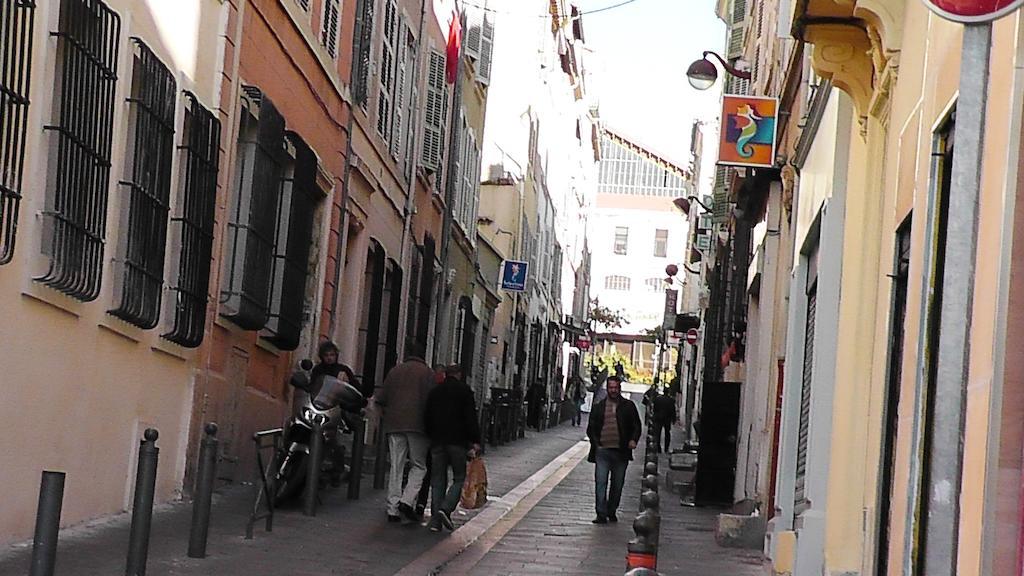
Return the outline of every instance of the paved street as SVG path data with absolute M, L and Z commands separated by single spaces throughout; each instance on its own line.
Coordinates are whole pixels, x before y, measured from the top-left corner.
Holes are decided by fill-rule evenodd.
M 583 429 L 564 426 L 541 433 L 530 432 L 525 440 L 490 450 L 487 456 L 492 501 L 482 511 L 457 514 L 457 531 L 449 536 L 434 534 L 420 527 L 388 525 L 383 519 L 383 492 L 371 490 L 372 478 L 366 478 L 362 500 L 347 501 L 343 490 L 329 491 L 317 518 L 306 518 L 297 510 L 280 511 L 272 534 L 257 531 L 255 540 L 245 541 L 242 536 L 251 490 L 233 489 L 217 499 L 207 559 L 197 560 L 185 557 L 190 508 L 182 503 L 162 509 L 155 519 L 148 571 L 149 576 L 362 575 L 477 574 L 481 575 L 598 574 L 617 575 L 623 572 L 626 543 L 632 537 L 631 522 L 638 507 L 639 466 L 630 467 L 619 525 L 592 526 L 592 466 L 585 461 L 587 443 L 581 441 Z M 715 511 L 680 507 L 677 498 L 663 491 L 661 572 L 665 574 L 759 575 L 759 554 L 716 548 L 712 532 Z M 57 572 L 60 576 L 123 574 L 128 518 L 123 517 L 65 531 L 60 544 Z M 0 576 L 25 576 L 30 552 L 26 545 L 0 553 Z

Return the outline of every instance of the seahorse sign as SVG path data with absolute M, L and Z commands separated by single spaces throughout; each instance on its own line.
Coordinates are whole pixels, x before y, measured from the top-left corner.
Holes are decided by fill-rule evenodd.
M 754 150 L 750 142 L 756 136 L 758 129 L 757 121 L 763 119 L 747 103 L 737 109 L 737 124 L 741 131 L 740 136 L 737 140 L 736 144 L 736 148 L 739 155 L 744 158 L 751 158 L 754 154 Z

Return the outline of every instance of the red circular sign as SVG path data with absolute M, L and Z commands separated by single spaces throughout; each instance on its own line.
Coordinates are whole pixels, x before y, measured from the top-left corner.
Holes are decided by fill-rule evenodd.
M 577 341 L 577 348 L 583 351 L 589 350 L 591 342 L 589 338 L 585 337 L 580 337 Z
M 962 23 L 979 23 L 993 20 L 1003 17 L 1021 6 L 1024 0 L 923 0 L 928 7 L 940 16 L 949 20 Z
M 698 329 L 689 329 L 686 334 L 686 342 L 689 344 L 694 345 L 698 342 L 699 334 Z

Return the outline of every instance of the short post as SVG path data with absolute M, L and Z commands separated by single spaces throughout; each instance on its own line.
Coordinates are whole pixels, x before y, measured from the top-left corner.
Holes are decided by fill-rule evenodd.
M 366 422 L 364 418 L 358 416 L 354 430 L 353 436 L 352 463 L 350 473 L 347 496 L 351 500 L 359 499 L 363 464 L 365 449 L 365 442 Z
M 42 474 L 37 513 L 32 555 L 29 576 L 54 576 L 58 538 L 63 495 L 66 475 L 62 472 L 44 471 Z
M 636 536 L 628 543 L 626 569 L 631 570 L 638 568 L 645 568 L 656 571 L 657 565 L 657 552 L 653 537 L 657 520 L 650 511 L 644 509 L 635 519 L 633 523 L 633 529 Z
M 159 435 L 157 430 L 151 428 L 146 430 L 140 445 L 128 552 L 126 576 L 145 576 L 152 520 L 159 450 L 155 443 Z
M 319 417 L 315 417 L 313 423 L 313 428 L 310 439 L 310 449 L 307 462 L 306 484 L 303 496 L 303 514 L 307 516 L 315 516 L 318 496 L 320 468 L 323 457 L 323 420 Z
M 382 419 L 379 419 L 376 429 L 376 438 L 375 447 L 376 455 L 374 465 L 374 475 L 373 488 L 376 490 L 384 489 L 386 485 L 387 463 L 388 454 L 387 437 L 384 432 Z M 350 474 L 350 482 L 352 480 Z
M 191 558 L 205 558 L 211 514 L 212 502 L 216 473 L 218 446 L 219 442 L 216 436 L 219 427 L 213 422 L 206 424 L 201 442 L 197 475 L 197 483 L 193 503 L 192 521 L 187 555 Z

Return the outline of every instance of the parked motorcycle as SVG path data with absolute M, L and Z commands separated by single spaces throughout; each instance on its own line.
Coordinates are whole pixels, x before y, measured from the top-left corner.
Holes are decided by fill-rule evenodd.
M 297 414 L 288 421 L 285 428 L 282 445 L 276 461 L 278 462 L 273 480 L 275 506 L 283 503 L 300 494 L 306 483 L 311 441 L 317 421 L 321 424 L 323 448 L 320 469 L 321 481 L 339 485 L 345 472 L 345 448 L 341 441 L 344 435 L 351 433 L 360 412 L 368 402 L 353 382 L 348 382 L 348 376 L 343 372 L 337 377 L 321 376 L 311 381 L 309 373 L 313 366 L 311 361 L 304 359 L 289 381 L 292 386 L 307 393 L 307 399 Z

